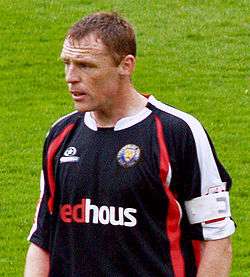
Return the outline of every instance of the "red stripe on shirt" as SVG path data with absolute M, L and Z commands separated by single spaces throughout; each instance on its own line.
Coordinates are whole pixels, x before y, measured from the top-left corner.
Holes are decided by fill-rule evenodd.
M 160 151 L 160 177 L 167 197 L 169 201 L 169 203 L 166 221 L 166 233 L 169 240 L 170 246 L 170 252 L 171 260 L 175 277 L 185 277 L 185 271 L 184 260 L 181 249 L 180 240 L 181 235 L 180 224 L 181 213 L 177 202 L 172 192 L 171 192 L 167 183 L 167 178 L 169 167 L 169 158 L 167 148 L 165 142 L 162 124 L 158 116 L 155 116 L 156 127 L 157 131 L 157 135 Z
M 200 263 L 201 255 L 201 245 L 200 241 L 196 240 L 192 240 L 192 244 L 195 258 L 196 266 L 198 268 Z
M 58 150 L 64 139 L 70 132 L 74 126 L 74 124 L 68 124 L 63 130 L 51 143 L 48 148 L 47 155 L 47 170 L 48 182 L 50 190 L 50 197 L 48 201 L 48 208 L 50 213 L 52 214 L 53 212 L 54 200 L 56 184 L 55 185 L 54 168 L 53 166 L 54 158 Z
M 205 224 L 208 224 L 220 221 L 222 221 L 226 218 L 224 216 L 223 218 L 219 218 L 210 220 L 209 221 L 205 221 Z

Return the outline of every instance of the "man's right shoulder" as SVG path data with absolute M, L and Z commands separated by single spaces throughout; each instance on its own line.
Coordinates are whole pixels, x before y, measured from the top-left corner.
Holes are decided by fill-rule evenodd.
M 50 137 L 50 139 L 52 139 L 61 133 L 66 128 L 70 126 L 75 125 L 78 120 L 82 117 L 82 113 L 81 113 L 77 111 L 74 111 L 61 117 L 53 123 L 48 132 L 46 136 L 46 138 Z

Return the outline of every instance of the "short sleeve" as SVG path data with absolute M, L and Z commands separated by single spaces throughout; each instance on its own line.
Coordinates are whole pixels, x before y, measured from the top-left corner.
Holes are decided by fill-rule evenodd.
M 29 235 L 27 239 L 31 242 L 48 251 L 49 249 L 50 227 L 50 220 L 51 222 L 50 216 L 51 218 L 48 208 L 48 202 L 50 194 L 49 186 L 48 185 L 46 181 L 45 174 L 46 170 L 45 167 L 46 147 L 48 139 L 48 135 L 44 146 L 43 155 L 43 164 L 40 177 L 40 196 L 37 205 L 33 224 Z
M 34 223 L 32 227 L 29 235 L 28 240 L 46 250 L 50 250 L 50 241 L 52 230 L 54 225 L 53 216 L 52 217 L 53 212 L 55 196 L 55 188 L 56 184 L 55 181 L 54 162 L 54 158 L 57 152 L 61 145 L 70 133 L 74 128 L 77 120 L 81 120 L 81 114 L 75 111 L 62 117 L 54 123 L 47 134 L 43 150 L 43 158 L 41 175 L 40 182 L 40 196 L 37 207 L 35 215 Z
M 207 133 L 199 122 L 195 119 L 190 117 L 182 137 L 181 148 L 181 154 L 179 155 L 180 167 L 179 175 L 181 176 L 183 209 L 187 219 L 187 229 L 192 239 L 207 240 L 214 240 L 224 238 L 230 236 L 235 230 L 235 225 L 231 217 L 230 209 L 229 192 L 232 183 L 229 175 L 218 159 L 212 142 Z
M 173 192 L 181 206 L 183 214 L 181 223 L 183 232 L 189 239 L 198 240 L 214 240 L 224 238 L 231 235 L 235 230 L 235 225 L 230 216 L 221 217 L 215 216 L 214 220 L 206 220 L 208 211 L 213 207 L 209 199 L 218 205 L 217 211 L 228 210 L 220 205 L 227 203 L 229 206 L 229 192 L 231 185 L 231 178 L 218 159 L 211 141 L 205 130 L 198 120 L 191 115 L 163 103 L 150 96 L 148 101 L 164 113 L 163 119 L 165 128 L 166 141 L 170 157 L 171 173 L 169 180 L 170 189 Z M 197 223 L 191 223 L 198 221 L 192 219 L 192 211 L 198 215 L 201 222 Z M 197 208 L 197 203 L 204 204 L 202 209 Z M 216 201 L 217 197 L 227 201 Z M 188 213 L 186 206 L 189 206 L 191 212 Z M 190 205 L 186 205 L 188 201 Z

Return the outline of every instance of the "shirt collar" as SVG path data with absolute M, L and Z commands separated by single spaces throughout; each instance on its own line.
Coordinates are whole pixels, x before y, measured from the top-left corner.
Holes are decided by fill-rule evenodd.
M 135 115 L 122 118 L 116 122 L 115 126 L 114 127 L 114 131 L 117 131 L 125 129 L 130 127 L 142 121 L 150 115 L 152 111 L 146 107 L 145 106 L 142 110 Z M 84 122 L 86 125 L 86 126 L 95 131 L 97 131 L 98 130 L 97 125 L 95 119 L 91 116 L 91 112 L 86 112 L 84 116 Z

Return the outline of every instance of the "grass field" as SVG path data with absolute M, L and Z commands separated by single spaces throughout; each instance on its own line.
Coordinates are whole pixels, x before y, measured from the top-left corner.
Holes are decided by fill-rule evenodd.
M 39 178 L 41 159 L 41 151 L 44 137 L 51 123 L 61 116 L 71 111 L 73 107 L 64 82 L 63 66 L 58 59 L 65 33 L 70 25 L 85 14 L 99 10 L 116 10 L 126 17 L 135 25 L 138 43 L 138 53 L 137 70 L 134 77 L 134 84 L 138 90 L 150 92 L 162 100 L 194 115 L 201 120 L 213 139 L 219 157 L 232 176 L 234 183 L 231 195 L 231 204 L 234 218 L 238 225 L 237 233 L 233 236 L 234 259 L 231 277 L 250 277 L 250 195 L 249 191 L 250 169 L 250 112 L 249 89 L 250 2 L 246 0 L 231 1 L 227 0 L 181 1 L 82 1 L 78 0 L 66 1 L 32 1 L 24 0 L 20 1 L 0 0 L 1 41 L 0 46 L 0 68 L 1 96 L 0 115 L 1 121 L 0 143 L 1 147 L 0 190 L 0 276 L 13 277 L 22 276 L 28 243 L 26 239 L 32 223 L 37 199 L 39 194 Z

